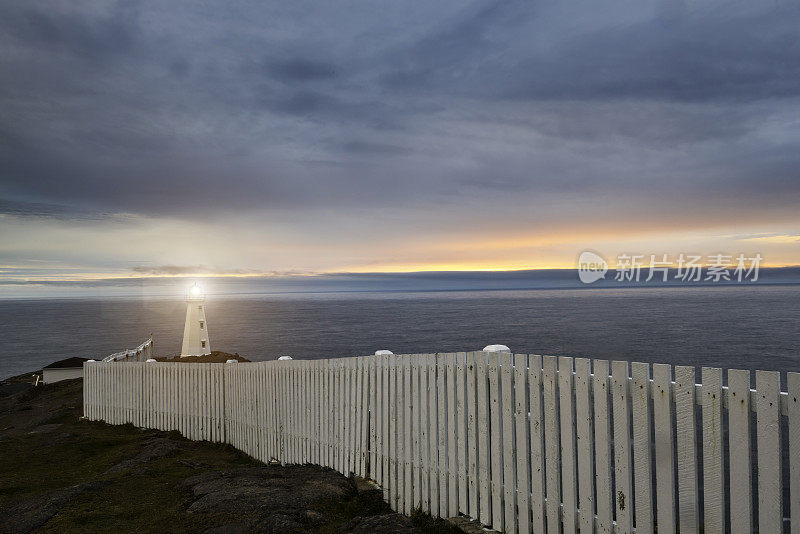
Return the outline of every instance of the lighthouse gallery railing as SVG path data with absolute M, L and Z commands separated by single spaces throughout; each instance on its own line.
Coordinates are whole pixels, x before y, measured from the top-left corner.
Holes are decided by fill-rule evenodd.
M 317 464 L 376 480 L 393 509 L 409 514 L 416 507 L 442 517 L 464 514 L 505 532 L 654 532 L 773 532 L 784 530 L 784 515 L 800 519 L 800 373 L 787 373 L 788 392 L 781 392 L 779 372 L 756 371 L 753 391 L 750 371 L 703 368 L 697 385 L 694 367 L 668 365 L 474 352 L 450 354 L 394 355 L 322 360 L 224 364 L 142 363 L 85 364 L 84 411 L 88 419 L 182 432 L 189 439 L 227 442 L 259 460 Z M 792 520 L 791 532 L 799 532 L 800 524 Z

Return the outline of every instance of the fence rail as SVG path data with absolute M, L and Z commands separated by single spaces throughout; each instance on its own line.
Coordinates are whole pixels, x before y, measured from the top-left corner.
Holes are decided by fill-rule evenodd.
M 150 333 L 150 337 L 144 342 L 134 349 L 129 349 L 112 354 L 102 359 L 103 362 L 143 362 L 151 358 L 155 358 L 153 337 Z
M 182 432 L 189 439 L 226 442 L 262 461 L 317 464 L 376 480 L 393 509 L 408 514 L 416 507 L 440 517 L 466 515 L 498 530 L 509 532 L 705 533 L 800 532 L 800 524 L 783 517 L 800 517 L 800 373 L 787 373 L 788 392 L 781 392 L 778 372 L 756 371 L 752 390 L 750 371 L 703 368 L 697 385 L 694 367 L 502 353 L 462 353 L 376 356 L 323 360 L 220 364 L 86 362 L 83 411 L 88 419 Z

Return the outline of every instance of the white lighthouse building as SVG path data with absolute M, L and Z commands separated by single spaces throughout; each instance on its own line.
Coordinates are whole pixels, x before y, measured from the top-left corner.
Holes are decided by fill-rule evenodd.
M 186 317 L 183 341 L 181 353 L 181 357 L 205 355 L 211 353 L 210 345 L 205 314 L 205 296 L 200 287 L 195 283 L 190 289 L 185 298 L 187 305 Z

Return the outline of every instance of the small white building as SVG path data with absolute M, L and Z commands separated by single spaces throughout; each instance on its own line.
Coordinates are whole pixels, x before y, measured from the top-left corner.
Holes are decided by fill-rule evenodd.
M 83 378 L 83 363 L 88 360 L 86 358 L 73 357 L 54 362 L 43 368 L 42 373 L 42 382 L 48 384 L 70 379 L 79 378 Z
M 190 289 L 185 298 L 187 306 L 184 335 L 181 353 L 181 357 L 196 356 L 211 354 L 211 350 L 205 313 L 205 295 L 200 287 L 195 283 Z

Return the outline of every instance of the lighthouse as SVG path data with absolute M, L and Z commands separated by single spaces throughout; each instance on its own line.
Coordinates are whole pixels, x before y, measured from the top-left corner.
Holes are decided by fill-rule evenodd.
M 211 353 L 210 345 L 205 314 L 205 295 L 200 287 L 195 283 L 189 290 L 185 298 L 187 304 L 186 317 L 183 341 L 181 353 L 181 357 L 206 355 Z

